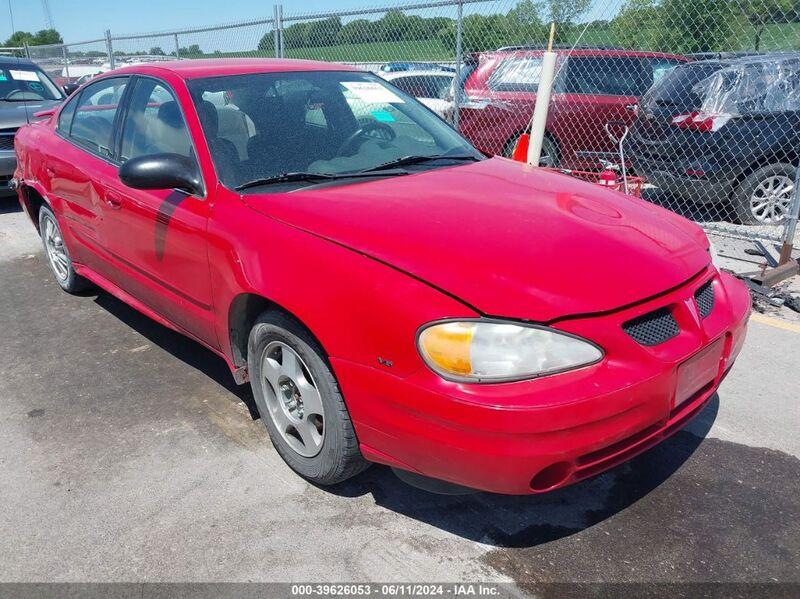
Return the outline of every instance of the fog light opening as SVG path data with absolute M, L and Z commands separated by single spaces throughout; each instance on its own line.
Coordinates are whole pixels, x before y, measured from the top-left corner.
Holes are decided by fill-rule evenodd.
M 557 462 L 543 469 L 534 476 L 530 485 L 533 490 L 539 492 L 548 490 L 558 486 L 567 480 L 572 473 L 572 465 L 568 462 Z

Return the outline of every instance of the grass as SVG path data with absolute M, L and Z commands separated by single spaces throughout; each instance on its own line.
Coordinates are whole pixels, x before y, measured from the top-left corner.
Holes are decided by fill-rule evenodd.
M 453 52 L 447 49 L 436 39 L 430 40 L 387 42 L 379 42 L 318 47 L 286 49 L 285 54 L 287 58 L 295 58 L 339 62 L 387 62 L 401 60 L 440 61 L 450 61 L 454 60 Z M 266 51 L 257 51 L 224 52 L 199 56 L 181 56 L 187 58 L 220 57 L 273 57 L 275 53 L 271 49 Z

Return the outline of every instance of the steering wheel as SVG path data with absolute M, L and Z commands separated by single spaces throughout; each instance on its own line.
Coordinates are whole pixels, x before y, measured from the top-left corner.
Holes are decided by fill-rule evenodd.
M 30 94 L 34 98 L 22 98 L 32 101 L 37 101 L 45 99 L 41 95 L 31 91 L 27 90 L 18 89 L 14 89 L 7 94 L 4 98 L 6 100 L 13 100 L 14 96 L 19 95 L 23 95 Z
M 339 148 L 338 155 L 349 155 L 353 153 L 370 137 L 374 137 L 390 141 L 396 139 L 396 134 L 392 127 L 384 123 L 377 121 L 372 121 L 363 124 L 354 132 L 346 138 Z M 380 134 L 376 135 L 369 135 L 374 132 Z

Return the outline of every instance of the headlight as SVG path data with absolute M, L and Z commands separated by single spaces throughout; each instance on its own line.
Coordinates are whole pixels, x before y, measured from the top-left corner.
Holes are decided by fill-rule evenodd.
M 602 349 L 587 341 L 546 327 L 491 321 L 453 321 L 434 323 L 424 328 L 418 336 L 419 352 L 429 367 L 446 379 L 468 382 L 493 382 L 521 380 L 568 370 L 595 363 L 603 357 Z

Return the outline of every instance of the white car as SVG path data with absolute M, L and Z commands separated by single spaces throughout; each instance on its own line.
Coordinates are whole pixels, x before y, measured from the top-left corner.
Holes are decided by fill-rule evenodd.
M 453 109 L 452 89 L 455 73 L 446 71 L 411 71 L 380 73 L 382 77 L 404 92 L 414 97 L 446 121 L 451 122 Z

